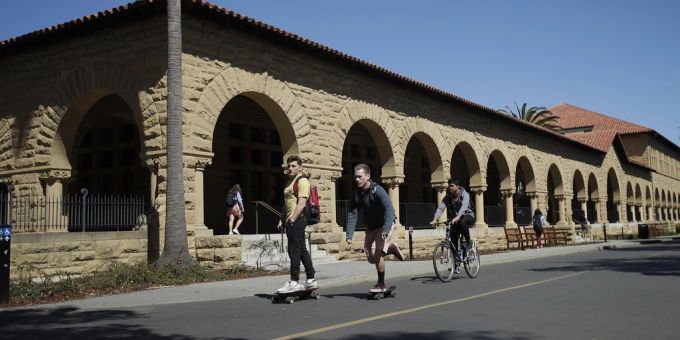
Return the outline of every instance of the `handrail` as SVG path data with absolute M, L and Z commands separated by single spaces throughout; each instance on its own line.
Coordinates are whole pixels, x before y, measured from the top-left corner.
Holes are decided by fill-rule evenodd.
M 275 214 L 279 217 L 281 217 L 281 212 L 278 211 L 267 203 L 263 201 L 251 201 L 251 203 L 253 203 L 257 205 L 261 205 L 271 212 Z

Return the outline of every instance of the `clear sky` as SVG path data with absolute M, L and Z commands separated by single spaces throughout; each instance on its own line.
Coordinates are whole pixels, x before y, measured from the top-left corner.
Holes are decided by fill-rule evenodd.
M 433 86 L 498 110 L 515 102 L 550 107 L 565 102 L 652 128 L 676 144 L 680 144 L 680 72 L 680 0 L 581 0 L 561 1 L 523 0 L 474 0 L 466 1 L 444 0 L 362 0 L 323 1 L 315 0 L 250 0 L 212 0 L 217 4 Z M 112 0 L 26 0 L 0 2 L 0 41 L 129 2 Z

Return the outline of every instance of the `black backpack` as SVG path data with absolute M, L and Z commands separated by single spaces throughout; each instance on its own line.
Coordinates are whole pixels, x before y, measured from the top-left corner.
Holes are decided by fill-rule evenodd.
M 543 229 L 543 225 L 541 219 L 541 215 L 537 215 L 533 217 L 532 224 L 534 229 L 537 230 Z
M 234 193 L 230 195 L 227 195 L 226 199 L 226 203 L 227 207 L 231 207 L 235 205 L 237 203 L 236 200 L 236 193 Z

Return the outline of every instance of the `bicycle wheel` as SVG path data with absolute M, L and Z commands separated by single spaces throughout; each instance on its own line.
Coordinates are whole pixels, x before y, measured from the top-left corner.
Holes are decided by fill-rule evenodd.
M 433 265 L 436 276 L 443 282 L 448 282 L 452 280 L 454 273 L 454 267 L 455 263 L 452 251 L 450 245 L 448 241 L 442 241 L 434 248 L 433 255 Z
M 466 258 L 464 262 L 464 268 L 467 274 L 470 278 L 474 278 L 478 276 L 479 271 L 481 264 L 480 258 L 476 242 L 475 241 L 466 254 Z

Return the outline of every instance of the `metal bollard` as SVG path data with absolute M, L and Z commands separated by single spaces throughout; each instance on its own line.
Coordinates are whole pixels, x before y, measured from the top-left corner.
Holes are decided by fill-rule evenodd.
M 413 260 L 413 239 L 412 235 L 414 230 L 412 225 L 409 228 L 409 259 L 410 261 Z

